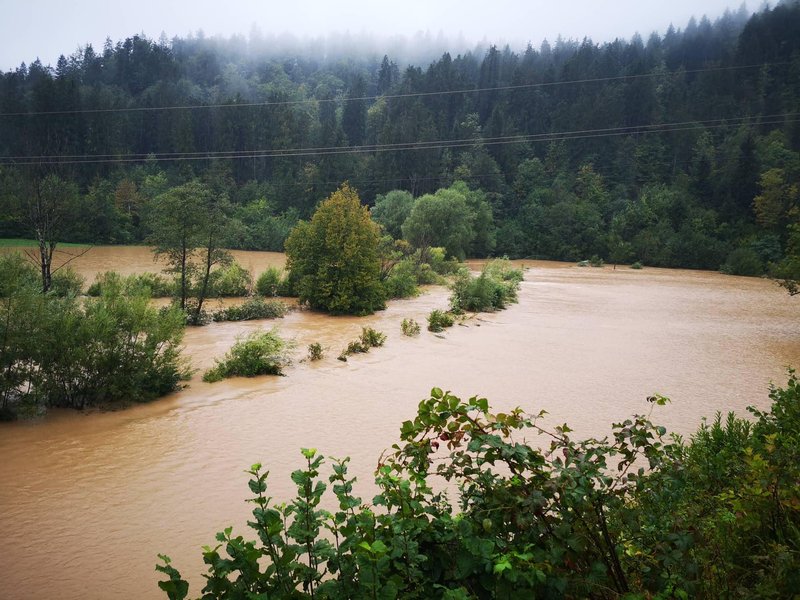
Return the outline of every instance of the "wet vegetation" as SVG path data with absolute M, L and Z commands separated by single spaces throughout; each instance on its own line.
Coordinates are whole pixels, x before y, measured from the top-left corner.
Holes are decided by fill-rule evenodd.
M 308 356 L 309 360 L 314 361 L 321 360 L 324 356 L 324 348 L 319 342 L 315 342 L 308 345 Z
M 420 334 L 420 326 L 418 322 L 414 319 L 404 318 L 401 324 L 401 331 L 403 335 L 410 337 L 414 337 Z
M 455 321 L 455 316 L 450 312 L 435 309 L 428 315 L 427 320 L 428 324 L 427 329 L 432 332 L 437 333 L 441 332 L 446 328 L 452 327 Z
M 282 339 L 275 330 L 253 332 L 245 338 L 237 341 L 223 359 L 217 361 L 215 366 L 204 373 L 203 380 L 210 383 L 216 382 L 228 377 L 240 376 L 247 377 L 254 377 L 260 375 L 281 375 L 284 368 L 292 363 L 290 352 L 293 347 L 292 343 Z
M 387 299 L 414 297 L 423 284 L 449 284 L 450 309 L 431 311 L 427 329 L 440 333 L 465 312 L 497 311 L 515 302 L 523 274 L 505 259 L 489 261 L 477 277 L 458 264 L 467 257 L 555 258 L 601 269 L 605 263 L 711 269 L 734 275 L 771 276 L 792 295 L 800 294 L 800 35 L 800 1 L 786 0 L 750 16 L 743 10 L 657 34 L 600 44 L 559 39 L 521 52 L 493 47 L 437 58 L 425 67 L 358 55 L 342 61 L 278 56 L 255 58 L 235 40 L 129 38 L 96 51 L 89 44 L 51 68 L 36 61 L 0 75 L 0 236 L 35 238 L 26 256 L 0 256 L 0 419 L 39 414 L 48 407 L 91 408 L 150 400 L 178 389 L 190 371 L 179 353 L 185 325 L 282 317 L 288 308 L 277 296 L 296 296 L 301 306 L 331 314 L 367 315 L 384 308 Z M 282 505 L 267 496 L 267 474 L 258 463 L 249 470 L 255 542 L 224 530 L 205 552 L 204 598 L 654 598 L 790 598 L 800 587 L 800 385 L 792 371 L 786 388 L 772 388 L 770 411 L 751 410 L 750 419 L 719 415 L 685 441 L 640 414 L 613 425 L 610 438 L 573 439 L 569 426 L 544 427 L 544 413 L 492 413 L 485 398 L 460 399 L 435 387 L 376 470 L 377 495 L 368 503 L 357 497 L 346 459 L 326 462 L 314 449 L 301 450 L 306 464 L 292 474 L 298 496 Z M 55 247 L 69 243 L 146 243 L 167 266 L 166 276 L 102 274 L 80 298 L 85 281 L 73 271 L 53 266 Z M 202 378 L 209 383 L 233 376 L 280 375 L 290 363 L 293 344 L 271 329 L 241 338 Z M 231 257 L 231 248 L 286 251 L 286 272 L 270 268 L 256 279 Z M 189 590 L 179 571 L 163 556 L 160 587 L 172 599 L 186 598 Z M 339 361 L 385 344 L 386 335 L 368 327 L 339 354 Z M 242 304 L 208 314 L 208 298 L 251 296 Z M 309 360 L 320 360 L 325 350 L 318 343 L 308 346 Z M 402 334 L 418 335 L 419 323 L 404 319 Z M 440 491 L 443 480 L 458 489 L 456 502 Z M 335 498 L 332 512 L 321 508 L 329 484 Z M 175 302 L 159 310 L 150 299 L 168 296 Z
M 349 356 L 356 354 L 369 352 L 371 348 L 383 346 L 386 339 L 386 335 L 370 327 L 363 327 L 362 332 L 359 338 L 350 342 L 337 358 L 341 361 L 346 362 Z
M 130 285 L 118 277 L 106 278 L 101 295 L 80 302 L 73 286 L 60 294 L 55 286 L 45 294 L 41 293 L 39 274 L 17 254 L 0 256 L 0 408 L 3 418 L 37 414 L 47 407 L 61 407 L 81 409 L 98 406 L 107 407 L 150 400 L 175 390 L 188 374 L 187 367 L 180 357 L 180 345 L 186 316 L 177 307 L 158 309 L 151 305 L 147 286 Z
M 211 318 L 214 322 L 229 321 L 238 321 L 281 318 L 289 312 L 288 306 L 283 302 L 279 300 L 265 300 L 259 297 L 248 298 L 242 305 L 231 306 L 212 313 Z
M 769 411 L 751 410 L 753 420 L 719 415 L 685 441 L 652 422 L 649 413 L 614 423 L 610 438 L 574 439 L 568 426 L 544 427 L 544 412 L 532 416 L 519 410 L 493 414 L 486 399 L 474 397 L 464 401 L 435 387 L 414 418 L 401 424 L 400 443 L 381 459 L 374 479 L 380 492 L 368 503 L 356 494 L 356 480 L 347 474 L 348 459 L 331 461 L 329 470 L 316 449 L 303 449 L 304 466 L 291 474 L 298 494 L 285 504 L 276 504 L 268 494 L 268 474 L 259 463 L 249 469 L 253 508 L 250 526 L 259 539 L 251 542 L 227 528 L 217 535 L 217 543 L 204 549 L 205 575 L 204 598 L 263 596 L 289 598 L 645 598 L 791 597 L 800 583 L 800 384 L 792 372 L 786 388 L 771 388 Z M 157 569 L 167 577 L 158 584 L 171 599 L 186 598 L 189 585 L 165 555 Z M 439 491 L 443 480 L 459 489 L 455 505 Z M 321 508 L 329 489 L 335 497 L 331 511 Z M 647 399 L 654 405 L 665 405 L 668 399 L 658 396 Z
M 512 268 L 508 260 L 498 259 L 486 264 L 479 276 L 473 277 L 467 269 L 462 269 L 455 277 L 451 287 L 452 293 L 450 298 L 451 312 L 458 313 L 465 311 L 478 312 L 488 312 L 505 309 L 508 304 L 517 302 L 517 296 L 520 283 L 524 277 L 521 270 Z

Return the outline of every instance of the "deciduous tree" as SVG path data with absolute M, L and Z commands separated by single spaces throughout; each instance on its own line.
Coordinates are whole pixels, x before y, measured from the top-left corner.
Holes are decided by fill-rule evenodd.
M 287 266 L 291 277 L 296 280 L 300 300 L 307 303 L 313 308 L 336 314 L 369 314 L 384 307 L 384 293 L 380 282 L 379 227 L 371 220 L 368 208 L 362 205 L 355 190 L 346 183 L 322 203 L 308 222 L 302 221 L 292 230 L 286 242 Z

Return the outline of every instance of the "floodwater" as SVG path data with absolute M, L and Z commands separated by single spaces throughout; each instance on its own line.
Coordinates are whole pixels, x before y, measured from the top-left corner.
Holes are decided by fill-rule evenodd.
M 372 498 L 372 474 L 381 452 L 397 440 L 401 422 L 414 416 L 417 404 L 436 385 L 463 396 L 484 395 L 497 410 L 520 406 L 531 412 L 546 408 L 550 425 L 567 422 L 581 435 L 604 435 L 612 422 L 651 408 L 644 398 L 655 392 L 671 397 L 672 404 L 656 410 L 653 419 L 682 434 L 691 434 L 703 417 L 730 410 L 744 412 L 746 405 L 768 406 L 768 382 L 785 383 L 785 366 L 800 364 L 800 302 L 767 280 L 732 277 L 714 273 L 663 269 L 582 268 L 562 263 L 527 262 L 519 303 L 502 312 L 474 317 L 439 337 L 424 330 L 417 339 L 400 335 L 400 320 L 411 317 L 423 324 L 430 309 L 447 307 L 447 290 L 432 286 L 416 299 L 391 302 L 387 310 L 367 318 L 329 317 L 300 310 L 276 321 L 214 324 L 186 331 L 186 353 L 198 371 L 184 390 L 149 404 L 106 413 L 53 412 L 40 421 L 0 426 L 0 527 L 4 540 L 4 567 L 0 572 L 0 598 L 106 599 L 163 598 L 157 587 L 156 553 L 166 553 L 191 581 L 190 596 L 200 596 L 202 564 L 201 545 L 214 543 L 214 534 L 229 525 L 249 539 L 246 467 L 259 460 L 271 471 L 269 493 L 279 502 L 294 495 L 289 473 L 301 465 L 300 447 L 315 447 L 328 456 L 352 456 L 351 473 L 358 476 L 360 496 Z M 258 328 L 274 326 L 297 343 L 297 360 L 284 376 L 226 380 L 212 385 L 199 381 L 200 374 L 240 336 Z M 157 269 L 147 248 L 95 248 L 72 264 L 90 283 L 96 272 L 114 269 L 128 273 Z M 387 333 L 386 345 L 342 363 L 334 357 L 366 324 Z M 282 254 L 242 252 L 236 258 L 257 275 L 266 265 L 282 265 Z M 318 341 L 328 349 L 326 357 L 317 363 L 300 362 L 307 344 Z

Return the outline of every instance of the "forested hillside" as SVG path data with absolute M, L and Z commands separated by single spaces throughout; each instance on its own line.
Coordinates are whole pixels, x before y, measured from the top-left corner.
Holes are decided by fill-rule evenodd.
M 428 65 L 405 65 L 377 55 L 291 56 L 233 39 L 192 38 L 155 41 L 137 35 L 98 50 L 88 46 L 50 67 L 36 61 L 0 75 L 0 237 L 31 236 L 18 212 L 47 173 L 59 175 L 70 208 L 63 240 L 102 243 L 134 243 L 146 240 L 148 204 L 169 189 L 197 178 L 230 201 L 231 216 L 240 225 L 229 246 L 280 251 L 291 227 L 347 179 L 370 206 L 391 190 L 405 190 L 418 197 L 463 181 L 491 207 L 491 214 L 471 214 L 476 239 L 470 247 L 479 254 L 576 260 L 596 255 L 610 261 L 716 269 L 758 275 L 793 252 L 792 231 L 797 220 L 800 132 L 800 3 L 790 0 L 749 17 L 745 9 L 648 36 L 603 43 L 558 40 L 518 52 L 494 46 L 456 56 L 445 54 Z

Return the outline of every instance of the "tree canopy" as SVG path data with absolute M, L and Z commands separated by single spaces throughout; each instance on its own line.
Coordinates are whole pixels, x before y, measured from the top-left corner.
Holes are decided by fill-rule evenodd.
M 301 221 L 291 232 L 286 242 L 287 268 L 296 285 L 300 301 L 308 303 L 311 308 L 337 314 L 369 314 L 384 307 L 384 291 L 380 281 L 381 262 L 378 249 L 380 238 L 379 227 L 370 219 L 369 209 L 362 205 L 356 191 L 345 183 L 317 208 L 310 221 Z

